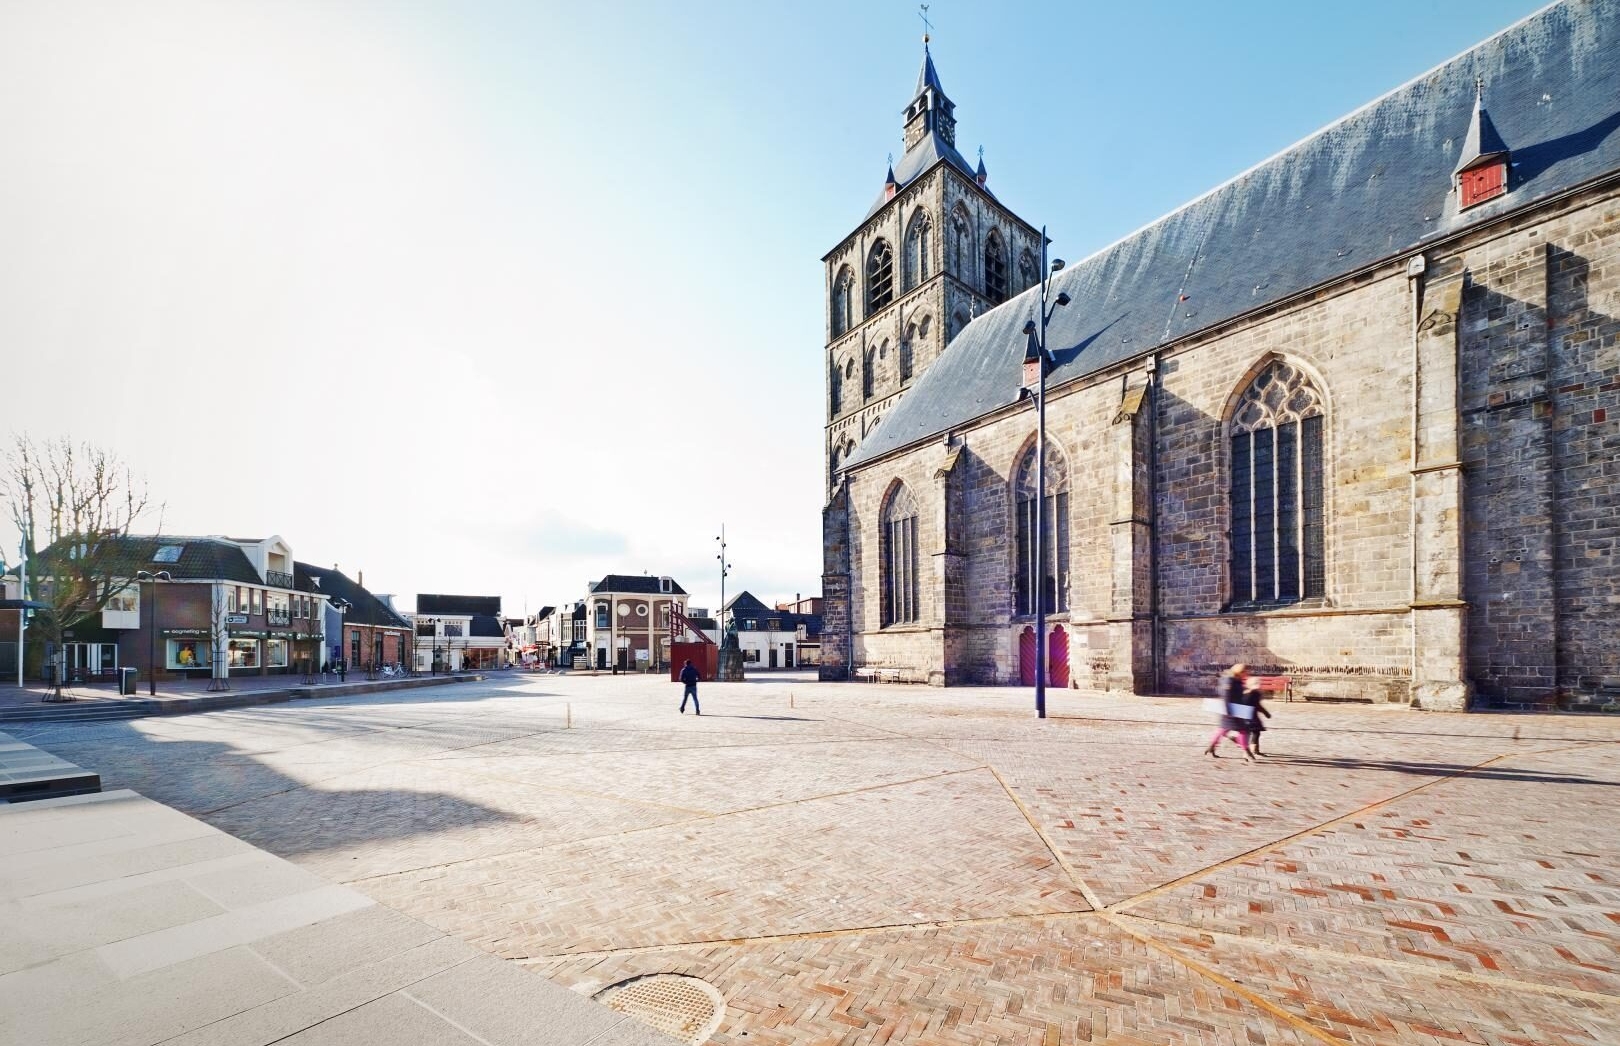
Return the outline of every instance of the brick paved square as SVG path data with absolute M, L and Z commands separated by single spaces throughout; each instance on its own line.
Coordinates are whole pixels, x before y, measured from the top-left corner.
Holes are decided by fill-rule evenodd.
M 1027 691 L 823 684 L 787 674 L 703 688 L 704 716 L 677 715 L 678 687 L 640 677 L 511 677 L 445 694 L 382 695 L 130 722 L 38 726 L 17 735 L 100 773 L 107 788 L 131 787 L 585 994 L 645 973 L 681 973 L 710 981 L 727 1001 L 715 1044 L 1106 1043 L 1609 1044 L 1620 1042 L 1620 719 L 1426 714 L 1378 708 L 1277 704 L 1263 764 L 1201 753 L 1210 728 L 1196 701 L 1054 692 L 1051 720 L 1035 721 Z

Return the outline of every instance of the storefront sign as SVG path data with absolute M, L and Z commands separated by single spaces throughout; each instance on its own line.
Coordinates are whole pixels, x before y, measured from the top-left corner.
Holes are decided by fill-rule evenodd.
M 225 616 L 224 620 L 227 625 L 240 625 L 248 623 L 248 616 L 241 614 L 231 614 Z
M 178 628 L 174 629 L 163 629 L 161 634 L 167 637 L 206 637 L 211 634 L 209 629 L 199 628 Z

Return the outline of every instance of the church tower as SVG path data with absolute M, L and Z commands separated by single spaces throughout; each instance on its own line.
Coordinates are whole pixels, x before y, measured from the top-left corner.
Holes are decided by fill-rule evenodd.
M 957 149 L 955 106 L 944 91 L 925 37 L 923 59 L 913 99 L 903 112 L 903 157 L 889 165 L 881 189 L 860 225 L 824 257 L 827 297 L 825 478 L 829 489 L 836 484 L 840 466 L 972 318 L 1034 284 L 1039 279 L 1040 233 L 1001 204 L 990 191 L 981 149 L 976 168 Z

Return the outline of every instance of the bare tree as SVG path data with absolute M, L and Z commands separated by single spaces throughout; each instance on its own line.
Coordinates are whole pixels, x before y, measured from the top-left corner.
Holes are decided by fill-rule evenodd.
M 32 626 L 41 630 L 55 652 L 55 700 L 61 700 L 66 664 L 64 640 L 73 627 L 97 614 L 130 583 L 129 550 L 125 541 L 132 525 L 148 509 L 148 491 L 113 451 L 63 438 L 39 442 L 20 434 L 6 454 L 0 476 L 0 494 L 21 537 L 29 597 L 45 606 L 35 611 Z

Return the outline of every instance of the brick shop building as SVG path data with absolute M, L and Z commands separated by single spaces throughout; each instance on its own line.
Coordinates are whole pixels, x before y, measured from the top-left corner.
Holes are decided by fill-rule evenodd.
M 1208 691 L 1218 670 L 1234 661 L 1292 676 L 1301 695 L 1401 702 L 1432 709 L 1600 700 L 1620 689 L 1620 568 L 1620 2 L 1573 0 L 1543 10 L 1050 279 L 1049 298 L 1068 295 L 1048 326 L 1046 487 L 1035 489 L 1036 415 L 1023 385 L 1039 301 L 1038 234 L 1012 216 L 954 148 L 954 110 L 928 57 L 906 117 L 907 148 L 866 220 L 826 258 L 828 309 L 823 678 L 847 678 L 859 667 L 898 667 L 937 685 L 1027 682 L 1043 649 L 1053 684 L 1139 693 Z M 962 305 L 978 314 L 941 349 L 910 330 L 925 315 L 935 336 Z M 1049 608 L 1048 635 L 1033 635 L 1036 586 Z

